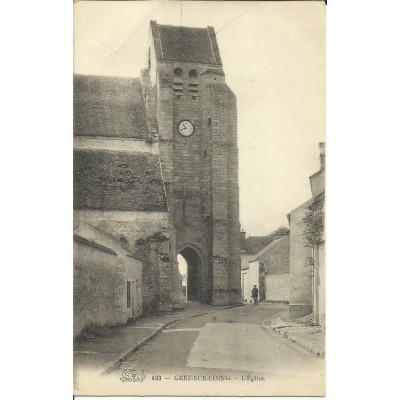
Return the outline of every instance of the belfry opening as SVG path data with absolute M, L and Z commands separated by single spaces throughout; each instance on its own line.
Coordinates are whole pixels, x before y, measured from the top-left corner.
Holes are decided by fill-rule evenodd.
M 186 301 L 201 301 L 201 259 L 197 251 L 190 247 L 186 247 L 179 253 L 177 258 L 179 266 L 179 270 L 182 277 L 182 287 L 183 293 L 186 298 Z
M 216 305 L 236 304 L 241 302 L 240 240 L 236 96 L 227 84 L 214 28 L 210 27 L 199 28 L 164 25 L 151 20 L 149 30 L 148 59 L 139 78 L 76 75 L 74 79 L 74 215 L 75 222 L 84 222 L 116 238 L 119 244 L 128 249 L 143 262 L 141 293 L 143 314 L 179 308 L 184 300 Z M 179 253 L 187 265 L 186 278 L 182 286 L 176 262 Z M 124 284 L 124 294 L 128 287 Z

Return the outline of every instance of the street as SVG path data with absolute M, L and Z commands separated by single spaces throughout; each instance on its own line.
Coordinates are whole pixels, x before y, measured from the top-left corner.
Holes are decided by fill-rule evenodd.
M 155 384 L 169 381 L 175 384 L 179 381 L 185 383 L 196 381 L 205 381 L 208 387 L 222 381 L 234 381 L 230 383 L 256 382 L 265 386 L 268 382 L 283 382 L 290 384 L 287 390 L 291 394 L 290 385 L 300 384 L 303 379 L 315 381 L 318 387 L 323 381 L 323 360 L 309 353 L 284 342 L 269 330 L 262 327 L 262 322 L 268 323 L 268 318 L 280 311 L 275 307 L 261 304 L 256 307 L 250 305 L 217 311 L 209 314 L 185 320 L 167 328 L 121 364 L 120 369 L 111 374 L 121 376 L 124 370 L 143 371 L 147 378 Z M 268 390 L 262 395 L 270 394 Z

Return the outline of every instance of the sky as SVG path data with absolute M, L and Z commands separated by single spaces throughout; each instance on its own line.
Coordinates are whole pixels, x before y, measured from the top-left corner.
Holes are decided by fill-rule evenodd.
M 319 169 L 319 154 L 318 143 L 325 140 L 325 2 L 239 2 L 165 1 L 77 1 L 74 5 L 74 72 L 80 74 L 137 77 L 145 66 L 149 21 L 154 20 L 161 24 L 182 25 L 194 27 L 214 26 L 227 82 L 237 97 L 239 165 L 240 212 L 241 227 L 250 235 L 265 235 L 282 225 L 288 226 L 287 214 L 312 196 L 308 177 Z

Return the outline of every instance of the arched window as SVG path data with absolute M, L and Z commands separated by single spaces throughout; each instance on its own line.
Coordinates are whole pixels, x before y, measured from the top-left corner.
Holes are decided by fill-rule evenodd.
M 183 72 L 181 68 L 178 67 L 174 69 L 173 89 L 175 94 L 177 95 L 176 98 L 180 98 L 180 97 L 183 93 L 183 80 L 182 78 Z
M 193 100 L 197 100 L 196 99 L 198 95 L 198 75 L 196 70 L 194 69 L 193 69 L 189 71 L 189 93 L 192 97 Z
M 178 77 L 182 77 L 183 72 L 181 68 L 178 67 L 174 69 L 174 75 Z

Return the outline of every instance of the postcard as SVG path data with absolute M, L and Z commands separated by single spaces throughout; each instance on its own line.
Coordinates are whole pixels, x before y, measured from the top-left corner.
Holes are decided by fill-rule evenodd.
M 74 396 L 146 395 L 237 396 L 324 396 L 325 386 L 325 21 L 326 3 L 320 1 L 78 1 L 74 2 L 74 201 L 73 258 L 74 281 Z

